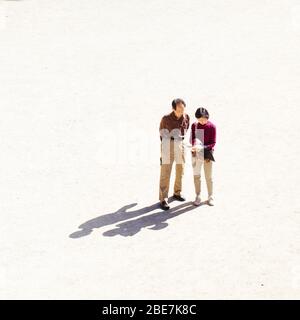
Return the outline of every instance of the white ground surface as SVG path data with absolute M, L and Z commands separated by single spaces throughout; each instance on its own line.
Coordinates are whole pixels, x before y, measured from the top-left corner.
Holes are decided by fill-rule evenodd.
M 300 298 L 300 211 L 299 184 L 300 26 L 300 4 L 298 0 L 242 1 L 198 1 L 36 0 L 0 1 L 0 75 L 1 193 L 0 298 L 15 299 L 262 299 Z M 172 202 L 172 211 L 164 214 L 154 206 L 158 201 L 159 153 L 158 125 L 162 116 L 170 111 L 170 102 L 175 97 L 183 97 L 187 103 L 187 111 L 194 120 L 195 109 L 200 106 L 207 107 L 218 129 L 214 171 L 216 207 L 203 206 L 189 211 L 189 201 L 194 199 L 191 165 L 188 157 L 184 182 L 184 192 L 188 199 L 186 204 Z

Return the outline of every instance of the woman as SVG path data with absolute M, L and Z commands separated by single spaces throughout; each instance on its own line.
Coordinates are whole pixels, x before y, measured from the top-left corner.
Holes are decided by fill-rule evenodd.
M 214 205 L 213 190 L 212 167 L 215 160 L 213 156 L 214 148 L 216 141 L 216 126 L 209 120 L 209 115 L 208 111 L 204 108 L 198 108 L 195 113 L 195 117 L 198 118 L 196 122 L 192 124 L 191 129 L 190 143 L 192 144 L 192 161 L 194 177 L 194 181 L 196 196 L 194 203 L 194 205 L 199 206 L 201 203 L 201 170 L 203 164 L 205 177 L 208 193 L 208 199 L 207 203 L 212 206 Z

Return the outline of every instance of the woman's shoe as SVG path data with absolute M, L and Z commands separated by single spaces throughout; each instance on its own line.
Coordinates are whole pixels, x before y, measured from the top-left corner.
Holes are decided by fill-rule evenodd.
M 198 206 L 202 203 L 201 202 L 200 196 L 196 196 L 195 201 L 192 203 L 196 206 Z
M 210 196 L 207 202 L 208 205 L 213 206 L 214 206 L 214 199 L 211 197 Z

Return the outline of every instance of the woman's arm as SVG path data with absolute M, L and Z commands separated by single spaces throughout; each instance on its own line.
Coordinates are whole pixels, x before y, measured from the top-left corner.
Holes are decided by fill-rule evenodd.
M 204 146 L 204 148 L 208 150 L 212 150 L 214 147 L 216 143 L 216 128 L 217 127 L 213 126 L 210 132 L 210 136 L 209 143 Z

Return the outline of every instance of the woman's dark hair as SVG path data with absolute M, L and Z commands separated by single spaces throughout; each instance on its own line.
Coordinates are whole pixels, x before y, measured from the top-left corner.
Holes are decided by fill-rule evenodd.
M 176 109 L 177 104 L 182 103 L 186 108 L 186 104 L 182 99 L 178 98 L 176 100 L 175 98 L 172 102 L 172 107 L 175 111 Z
M 197 119 L 203 117 L 209 119 L 209 115 L 208 111 L 204 108 L 200 107 L 202 108 L 198 108 L 195 113 L 195 116 Z

